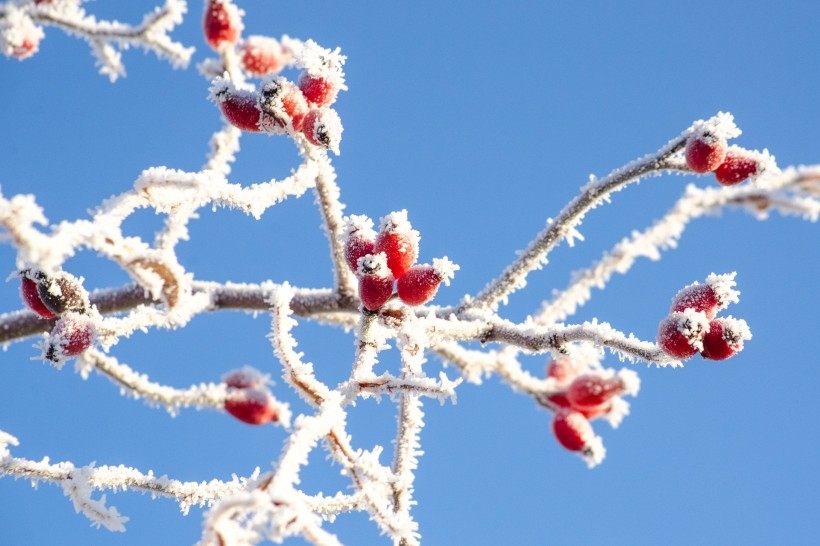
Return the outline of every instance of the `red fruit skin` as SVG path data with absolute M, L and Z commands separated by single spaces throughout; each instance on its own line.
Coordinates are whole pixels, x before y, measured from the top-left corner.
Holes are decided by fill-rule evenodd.
M 673 300 L 670 313 L 677 312 L 682 312 L 686 309 L 691 309 L 704 312 L 710 320 L 715 316 L 720 307 L 720 303 L 714 290 L 709 284 L 699 284 L 690 286 L 678 293 Z
M 330 80 L 320 77 L 312 76 L 307 72 L 302 72 L 299 79 L 298 84 L 308 102 L 318 107 L 328 106 L 334 102 L 338 93 L 338 89 Z
M 567 390 L 566 395 L 569 402 L 574 409 L 579 410 L 589 410 L 599 408 L 606 405 L 613 397 L 624 391 L 623 385 L 620 380 L 616 378 L 606 379 L 593 375 L 583 375 L 576 378 L 571 384 Z
M 305 118 L 308 113 L 309 108 L 306 100 L 302 94 L 294 90 L 283 97 L 283 106 L 286 113 L 290 118 L 294 131 L 301 131 L 304 125 Z
M 725 186 L 730 186 L 738 184 L 744 181 L 751 176 L 757 174 L 758 164 L 755 158 L 729 151 L 721 164 L 715 171 L 715 177 L 718 183 Z
M 24 302 L 29 309 L 33 311 L 41 317 L 45 319 L 51 319 L 56 317 L 57 315 L 45 307 L 38 293 L 38 283 L 24 276 L 21 279 L 21 295 Z
M 590 440 L 594 436 L 594 432 L 589 422 L 585 416 L 576 411 L 571 411 L 561 410 L 556 413 L 552 423 L 552 429 L 556 438 L 561 445 L 568 450 L 573 451 L 582 451 Z
M 400 279 L 416 260 L 418 251 L 412 239 L 405 234 L 392 232 L 380 232 L 377 236 L 374 252 L 384 252 L 387 258 L 388 267 L 395 278 Z
M 323 144 L 317 137 L 314 129 L 321 111 L 313 108 L 305 116 L 302 129 L 305 136 L 310 143 L 316 146 L 323 146 Z
M 51 333 L 52 342 L 46 351 L 46 358 L 54 362 L 60 362 L 65 357 L 73 357 L 83 352 L 91 346 L 96 338 L 96 330 L 87 315 L 72 312 L 68 312 L 57 322 Z
M 241 130 L 249 132 L 260 132 L 259 122 L 261 113 L 257 106 L 257 98 L 255 93 L 244 90 L 237 90 L 235 91 L 227 91 L 224 96 L 217 101 L 221 111 L 228 122 Z
M 358 260 L 363 256 L 374 253 L 375 242 L 373 238 L 368 237 L 358 232 L 353 232 L 347 240 L 345 247 L 345 256 L 347 264 L 354 273 L 358 270 Z
M 256 36 L 252 36 L 241 45 L 240 56 L 242 64 L 247 72 L 254 76 L 258 77 L 268 74 L 274 74 L 279 72 L 283 69 L 287 62 L 287 55 L 280 44 L 275 40 Z
M 215 50 L 220 50 L 223 46 L 237 43 L 241 30 L 242 24 L 235 9 L 229 9 L 230 4 L 230 0 L 207 0 L 205 6 L 205 11 L 203 23 L 203 29 L 206 42 Z
M 365 274 L 360 277 L 359 284 L 359 293 L 363 306 L 370 311 L 376 311 L 392 296 L 394 280 L 392 276 L 388 275 L 386 277 L 375 274 Z
M 711 172 L 718 168 L 723 161 L 726 154 L 726 143 L 724 139 L 720 139 L 707 135 L 698 135 L 700 136 L 691 137 L 687 142 L 685 154 L 687 165 L 692 171 L 699 173 Z
M 724 360 L 736 354 L 739 348 L 739 345 L 733 345 L 725 339 L 722 321 L 718 319 L 710 321 L 710 330 L 705 335 L 703 339 L 703 349 L 701 352 L 701 356 L 706 359 L 713 360 Z
M 441 279 L 436 273 L 433 267 L 428 265 L 417 265 L 409 268 L 397 281 L 397 291 L 400 299 L 407 305 L 414 306 L 425 304 L 433 299 L 441 283 Z
M 253 388 L 247 388 L 245 389 L 233 389 L 229 390 L 224 406 L 227 412 L 242 422 L 253 425 L 261 425 L 278 420 L 278 415 L 274 407 L 272 407 L 270 395 L 264 390 Z
M 304 121 L 309 109 L 308 104 L 301 92 L 294 84 L 283 77 L 279 77 L 269 81 L 262 86 L 260 104 L 262 111 L 271 117 L 277 128 L 286 128 L 289 122 L 295 131 L 301 131 Z
M 563 358 L 565 359 L 551 360 L 547 366 L 546 373 L 547 377 L 553 378 L 560 383 L 563 384 L 567 383 L 577 376 L 577 371 L 570 360 Z
M 691 345 L 687 337 L 679 331 L 677 317 L 669 315 L 660 322 L 657 337 L 657 341 L 664 352 L 676 358 L 685 359 L 689 358 L 697 352 L 697 349 Z
M 579 409 L 573 407 L 565 393 L 556 393 L 547 397 L 548 400 L 561 408 L 577 411 L 590 420 L 601 416 L 607 413 L 611 410 L 611 403 L 607 402 L 602 404 L 599 406 Z

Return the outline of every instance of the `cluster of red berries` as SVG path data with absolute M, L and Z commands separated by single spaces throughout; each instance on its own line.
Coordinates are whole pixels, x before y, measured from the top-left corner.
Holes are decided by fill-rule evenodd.
M 49 275 L 37 270 L 28 269 L 20 272 L 22 298 L 27 307 L 44 319 L 53 319 L 59 317 L 50 334 L 44 352 L 45 358 L 56 363 L 62 362 L 66 357 L 76 356 L 90 347 L 96 339 L 96 330 L 89 313 L 90 305 L 87 294 L 79 279 L 65 272 Z
M 694 283 L 681 290 L 673 299 L 669 315 L 660 322 L 657 337 L 658 344 L 664 352 L 677 358 L 686 359 L 699 352 L 703 358 L 713 360 L 725 360 L 743 349 L 743 341 L 751 339 L 751 333 L 745 321 L 731 317 L 716 317 L 717 312 L 725 308 L 732 302 L 737 302 L 739 293 L 735 289 L 734 274 L 724 275 L 711 274 L 706 280 L 705 284 Z
M 230 81 L 217 79 L 210 91 L 227 121 L 243 131 L 256 132 L 301 134 L 312 144 L 338 153 L 343 128 L 337 112 L 330 108 L 344 84 L 340 70 L 330 62 L 315 64 L 302 71 L 296 84 L 277 74 L 292 61 L 292 52 L 272 37 L 252 36 L 240 43 L 242 24 L 242 12 L 229 0 L 207 0 L 203 27 L 206 40 L 213 49 L 219 51 L 238 46 L 242 66 L 251 76 L 266 77 L 258 92 L 235 89 Z
M 640 384 L 636 373 L 622 368 L 616 375 L 609 371 L 591 371 L 581 374 L 570 359 L 564 358 L 549 362 L 547 369 L 547 377 L 554 380 L 558 388 L 544 398 L 556 409 L 552 424 L 553 433 L 560 444 L 568 450 L 581 453 L 582 455 L 595 457 L 595 451 L 602 448 L 600 441 L 595 435 L 590 421 L 613 412 L 614 402 L 622 394 L 636 395 Z
M 702 173 L 713 172 L 718 183 L 725 186 L 735 185 L 753 176 L 760 174 L 764 166 L 765 155 L 735 146 L 727 147 L 726 139 L 709 132 L 694 134 L 687 140 L 685 154 L 687 166 L 696 173 Z
M 279 412 L 277 408 L 277 403 L 267 388 L 267 378 L 251 367 L 245 367 L 229 372 L 223 376 L 223 381 L 228 387 L 227 395 L 223 406 L 227 412 L 239 420 L 247 424 L 258 425 L 279 421 Z
M 359 293 L 363 306 L 370 311 L 378 310 L 392 296 L 395 283 L 399 298 L 407 305 L 415 306 L 424 304 L 432 300 L 442 282 L 448 285 L 458 267 L 445 257 L 433 260 L 433 265 L 423 264 L 413 266 L 418 256 L 420 234 L 413 229 L 407 218 L 407 211 L 390 213 L 381 220 L 379 233 L 373 231 L 373 223 L 368 217 L 353 215 L 347 219 L 344 237 L 346 263 L 359 279 Z
M 38 51 L 40 42 L 45 35 L 41 27 L 37 25 L 31 17 L 23 11 L 9 7 L 4 20 L 0 22 L 0 48 L 7 57 L 13 57 L 22 60 L 32 56 Z M 35 4 L 50 3 L 50 0 L 36 0 Z

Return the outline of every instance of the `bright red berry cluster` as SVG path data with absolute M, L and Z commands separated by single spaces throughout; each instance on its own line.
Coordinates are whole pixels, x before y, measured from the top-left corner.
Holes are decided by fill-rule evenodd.
M 737 184 L 751 177 L 761 173 L 768 156 L 766 152 L 762 154 L 735 146 L 727 147 L 726 139 L 707 132 L 691 136 L 687 141 L 685 152 L 687 167 L 697 173 L 714 172 L 717 182 L 722 185 L 729 186 Z
M 96 339 L 96 330 L 89 314 L 90 306 L 87 293 L 83 287 L 80 280 L 66 272 L 59 272 L 52 275 L 47 275 L 41 271 L 28 269 L 20 272 L 21 284 L 21 296 L 26 306 L 41 317 L 45 319 L 59 318 L 52 330 L 45 348 L 45 358 L 57 363 L 61 362 L 67 357 L 76 356 L 90 347 Z
M 212 96 L 228 122 L 243 131 L 276 134 L 302 135 L 310 144 L 339 153 L 343 127 L 338 113 L 330 107 L 335 101 L 340 90 L 345 89 L 343 75 L 338 65 L 321 55 L 308 56 L 296 54 L 274 38 L 265 36 L 251 36 L 240 42 L 243 12 L 229 0 L 207 0 L 203 26 L 206 40 L 212 48 L 224 54 L 230 48 L 237 48 L 241 66 L 250 76 L 265 77 L 258 91 L 236 89 L 229 79 L 217 78 L 211 90 Z M 304 67 L 296 84 L 282 76 L 277 76 L 287 65 L 295 63 Z M 306 49 L 318 47 L 309 40 Z
M 546 373 L 554 382 L 556 389 L 546 396 L 545 404 L 556 410 L 551 429 L 559 443 L 568 450 L 585 453 L 598 448 L 596 439 L 590 421 L 608 414 L 613 411 L 615 401 L 622 401 L 619 397 L 625 394 L 636 395 L 640 384 L 636 374 L 630 370 L 623 369 L 614 375 L 611 370 L 587 370 L 582 373 L 570 358 L 561 358 L 548 363 Z
M 277 403 L 267 388 L 267 378 L 251 367 L 246 367 L 226 373 L 222 378 L 228 389 L 224 407 L 227 412 L 244 423 L 255 425 L 259 425 L 279 421 L 279 413 L 277 409 Z
M 731 302 L 737 302 L 739 293 L 735 289 L 734 274 L 722 275 L 711 274 L 706 280 L 705 284 L 694 283 L 679 291 L 672 302 L 669 315 L 660 322 L 657 337 L 658 344 L 664 352 L 677 358 L 686 359 L 699 352 L 703 358 L 714 360 L 723 360 L 732 356 L 743 349 L 743 341 L 751 339 L 751 333 L 745 321 L 731 317 L 716 317 L 717 312 L 728 306 Z
M 364 307 L 371 311 L 378 310 L 392 295 L 395 282 L 399 298 L 406 304 L 413 306 L 421 305 L 432 300 L 442 282 L 448 284 L 458 267 L 446 258 L 434 259 L 432 264 L 413 265 L 418 257 L 419 235 L 407 219 L 407 214 L 405 210 L 389 214 L 381 220 L 379 233 L 374 232 L 372 221 L 367 217 L 354 215 L 347 219 L 345 234 L 345 258 L 349 267 L 359 277 L 359 294 Z

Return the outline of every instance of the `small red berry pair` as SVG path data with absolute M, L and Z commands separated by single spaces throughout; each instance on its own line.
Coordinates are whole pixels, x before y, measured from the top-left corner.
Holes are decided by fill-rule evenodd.
M 732 356 L 743 349 L 743 341 L 751 339 L 751 333 L 745 321 L 731 317 L 716 317 L 717 312 L 725 308 L 732 302 L 737 302 L 739 293 L 735 289 L 734 273 L 726 275 L 710 275 L 704 284 L 695 283 L 680 290 L 673 300 L 669 315 L 660 322 L 658 331 L 657 340 L 663 351 L 676 358 L 687 359 L 699 352 L 703 358 L 714 360 L 723 360 Z
M 21 296 L 26 306 L 44 319 L 60 318 L 52 329 L 44 349 L 45 358 L 54 362 L 61 362 L 67 357 L 76 356 L 90 347 L 96 339 L 96 330 L 89 314 L 90 305 L 87 294 L 80 280 L 66 272 L 58 272 L 49 276 L 38 270 L 27 269 L 19 273 L 21 280 Z
M 694 135 L 687 140 L 685 155 L 687 165 L 693 172 L 700 173 L 714 172 L 717 182 L 725 186 L 735 185 L 761 172 L 762 168 L 762 158 L 760 154 L 735 146 L 727 148 L 726 139 L 707 132 Z
M 279 418 L 276 401 L 267 389 L 266 385 L 268 381 L 266 377 L 253 368 L 247 366 L 240 369 L 233 370 L 223 376 L 223 381 L 228 387 L 227 395 L 223 406 L 227 412 L 244 423 L 255 425 L 260 425 L 272 422 L 277 422 Z
M 382 219 L 378 234 L 372 229 L 373 223 L 368 217 L 355 215 L 348 218 L 345 236 L 345 256 L 347 264 L 359 277 L 359 294 L 365 308 L 371 311 L 378 310 L 392 295 L 395 280 L 399 297 L 407 305 L 416 306 L 432 301 L 442 281 L 447 285 L 458 267 L 446 258 L 433 260 L 433 265 L 413 265 L 417 259 L 420 237 L 407 218 L 407 211 L 393 212 Z

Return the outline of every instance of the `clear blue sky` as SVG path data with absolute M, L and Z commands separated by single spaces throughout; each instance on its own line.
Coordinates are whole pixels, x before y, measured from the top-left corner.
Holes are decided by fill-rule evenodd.
M 336 105 L 345 126 L 341 156 L 335 162 L 347 212 L 379 216 L 404 207 L 422 236 L 421 260 L 446 255 L 462 266 L 454 284 L 439 294 L 442 304 L 481 289 L 575 193 L 591 173 L 600 175 L 665 143 L 698 118 L 729 110 L 743 130 L 739 145 L 769 149 L 782 165 L 820 163 L 820 46 L 817 2 L 721 2 L 435 2 L 349 4 L 316 0 L 309 2 L 246 2 L 246 33 L 310 38 L 348 54 L 346 91 Z M 820 492 L 817 341 L 820 265 L 817 225 L 777 216 L 760 223 L 739 211 L 693 223 L 678 248 L 659 262 L 641 261 L 628 276 L 618 276 L 572 320 L 600 319 L 650 340 L 677 289 L 710 273 L 737 271 L 742 302 L 728 310 L 751 325 L 755 337 L 739 357 L 718 363 L 693 359 L 683 370 L 637 368 L 644 383 L 630 415 L 617 431 L 595 422 L 609 455 L 594 471 L 558 446 L 549 432 L 549 415 L 496 380 L 460 387 L 458 405 L 426 404 L 425 452 L 416 479 L 416 515 L 425 544 L 810 544 L 820 533 Z M 51 222 L 80 217 L 106 197 L 126 191 L 143 169 L 159 165 L 194 171 L 203 163 L 210 135 L 222 123 L 195 68 L 179 71 L 136 50 L 123 54 L 129 77 L 112 85 L 96 72 L 86 44 L 51 28 L 35 57 L 24 62 L 0 59 L 0 182 L 4 194 L 35 193 Z M 0 428 L 20 438 L 17 456 L 127 465 L 184 480 L 230 479 L 277 459 L 284 434 L 280 429 L 247 427 L 217 412 L 184 411 L 176 418 L 125 397 L 99 375 L 84 381 L 69 366 L 60 371 L 34 360 L 30 341 L 23 341 L 2 352 L 5 389 L 0 406 Z M 329 286 L 331 279 L 327 248 L 311 195 L 273 208 L 259 223 L 234 212 L 205 210 L 191 228 L 191 241 L 181 246 L 180 260 L 202 280 L 289 281 L 301 286 Z M 131 518 L 123 535 L 92 529 L 56 486 L 0 479 L 0 544 L 130 545 L 195 543 L 201 531 L 201 510 L 183 518 L 174 503 L 132 493 L 108 494 L 109 502 Z M 244 363 L 281 375 L 265 336 L 270 321 L 237 313 L 198 317 L 186 330 L 134 336 L 117 346 L 114 355 L 156 380 L 176 386 L 211 380 Z M 573 249 L 561 247 L 503 313 L 519 321 L 578 270 L 629 233 L 659 218 L 693 178 L 667 177 L 646 181 L 614 196 L 613 205 L 594 211 L 580 228 L 587 240 Z M 246 184 L 286 175 L 299 159 L 285 138 L 247 135 L 230 181 Z M 353 350 L 350 336 L 301 322 L 294 334 L 322 377 L 332 382 L 345 376 Z M 396 425 L 391 405 L 361 402 L 350 417 L 358 447 L 389 443 Z M 97 288 L 126 282 L 120 269 L 85 252 L 65 265 Z M 331 528 L 347 544 L 388 544 L 364 514 L 341 516 Z M 303 483 L 308 491 L 334 492 L 347 484 L 318 450 Z M 154 3 L 99 0 L 86 5 L 90 12 L 134 22 Z M 197 49 L 196 62 L 210 54 L 200 36 L 201 2 L 192 0 L 187 21 L 173 36 Z M 148 236 L 159 223 L 148 211 L 126 222 L 128 232 Z M 20 308 L 16 283 L 0 284 L 0 312 Z M 15 253 L 0 245 L 0 264 L 13 271 Z M 528 359 L 532 371 L 541 370 L 546 358 Z M 293 399 L 282 384 L 276 394 Z

